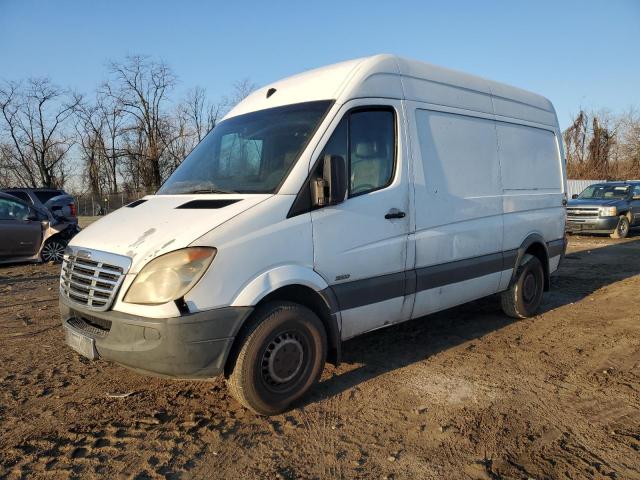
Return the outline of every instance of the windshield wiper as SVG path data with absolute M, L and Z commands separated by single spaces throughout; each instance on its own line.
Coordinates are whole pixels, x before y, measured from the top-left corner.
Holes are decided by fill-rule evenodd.
M 230 190 L 226 190 L 214 188 L 209 188 L 205 189 L 196 189 L 184 192 L 182 193 L 191 194 L 201 194 L 210 193 L 229 194 L 233 194 L 237 193 L 237 192 Z

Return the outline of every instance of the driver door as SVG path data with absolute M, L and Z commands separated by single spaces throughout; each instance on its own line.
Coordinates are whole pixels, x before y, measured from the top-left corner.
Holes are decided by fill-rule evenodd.
M 322 158 L 326 155 L 338 155 L 344 158 L 347 168 L 348 195 L 345 201 L 337 205 L 321 208 L 311 212 L 314 248 L 314 268 L 330 284 L 336 295 L 342 318 L 342 338 L 345 339 L 373 329 L 409 318 L 411 306 L 405 299 L 407 280 L 407 242 L 409 230 L 409 179 L 405 144 L 398 132 L 405 130 L 399 127 L 404 120 L 400 101 L 382 100 L 373 102 L 369 99 L 351 103 L 344 107 L 334 123 L 333 132 L 322 150 L 315 158 Z
M 29 220 L 30 208 L 21 202 L 8 199 L 9 198 L 0 198 L 0 257 L 7 258 L 15 258 L 30 257 L 36 255 L 40 247 L 42 239 L 42 225 L 40 221 L 35 221 Z

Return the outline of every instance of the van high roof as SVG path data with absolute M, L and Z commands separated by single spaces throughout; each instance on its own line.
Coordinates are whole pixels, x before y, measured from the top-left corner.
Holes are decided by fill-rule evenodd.
M 391 97 L 459 108 L 468 109 L 487 114 L 517 119 L 557 127 L 555 111 L 550 101 L 541 96 L 515 87 L 445 68 L 388 54 L 382 54 L 347 61 L 307 71 L 303 73 L 270 83 L 254 92 L 232 110 L 227 117 L 278 106 L 308 101 L 334 99 L 340 104 L 353 98 L 376 97 Z

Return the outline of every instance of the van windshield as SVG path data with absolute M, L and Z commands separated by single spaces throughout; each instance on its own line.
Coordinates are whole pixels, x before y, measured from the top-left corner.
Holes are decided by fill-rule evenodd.
M 624 199 L 628 196 L 629 190 L 629 185 L 616 185 L 596 184 L 588 187 L 577 197 L 580 199 Z
M 233 117 L 220 123 L 200 142 L 156 193 L 161 194 L 217 193 L 273 193 L 289 172 L 331 105 L 332 101 L 314 101 L 263 110 Z

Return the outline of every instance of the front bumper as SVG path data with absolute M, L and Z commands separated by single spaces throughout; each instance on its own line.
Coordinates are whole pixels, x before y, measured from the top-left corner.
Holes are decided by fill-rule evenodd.
M 602 217 L 586 218 L 574 219 L 570 217 L 567 218 L 566 227 L 566 231 L 569 232 L 611 233 L 617 226 L 619 219 L 616 215 L 613 217 Z
M 74 339 L 86 340 L 95 356 L 112 361 L 142 373 L 160 376 L 189 379 L 212 378 L 222 372 L 234 339 L 244 321 L 252 311 L 252 307 L 228 307 L 163 319 L 155 319 L 137 316 L 115 311 L 99 312 L 68 304 L 61 298 L 60 309 L 62 324 L 66 332 L 67 343 Z

